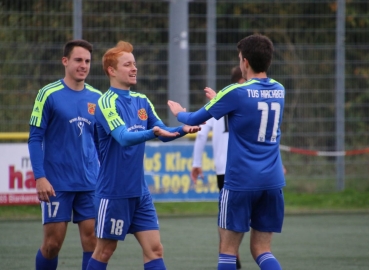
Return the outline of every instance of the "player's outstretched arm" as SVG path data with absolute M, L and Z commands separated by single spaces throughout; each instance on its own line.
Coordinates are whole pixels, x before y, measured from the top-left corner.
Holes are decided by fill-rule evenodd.
M 168 103 L 167 103 L 171 111 L 176 118 L 178 114 L 180 112 L 186 112 L 186 108 L 184 108 L 178 103 L 174 101 L 169 100 Z
M 163 129 L 157 126 L 154 126 L 153 129 L 152 129 L 156 137 L 176 137 L 180 135 L 180 133 L 178 132 L 171 132 Z
M 209 87 L 205 87 L 205 89 L 204 89 L 206 97 L 211 100 L 212 99 L 216 96 L 216 92 L 211 88 Z
M 183 131 L 186 133 L 195 133 L 201 130 L 201 126 L 194 126 L 184 125 L 183 127 Z

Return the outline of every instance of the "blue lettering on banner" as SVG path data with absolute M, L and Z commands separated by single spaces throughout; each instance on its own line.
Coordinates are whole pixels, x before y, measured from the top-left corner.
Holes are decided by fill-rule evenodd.
M 202 167 L 204 174 L 204 179 L 198 179 L 196 184 L 193 183 L 190 177 L 192 166 L 193 143 L 179 142 L 171 143 L 146 143 L 145 157 L 144 161 L 145 179 L 148 185 L 154 201 L 217 201 L 219 193 L 217 185 L 217 180 L 214 168 L 212 149 L 211 145 L 207 144 L 203 153 L 202 160 Z

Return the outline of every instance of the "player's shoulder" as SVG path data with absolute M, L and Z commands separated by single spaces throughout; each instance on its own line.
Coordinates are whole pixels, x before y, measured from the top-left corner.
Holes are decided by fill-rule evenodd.
M 97 94 L 98 95 L 100 95 L 101 97 L 102 93 L 101 91 L 86 83 L 85 82 L 85 87 L 87 90 Z
M 235 83 L 231 84 L 225 87 L 221 90 L 220 90 L 218 94 L 223 94 L 223 95 L 227 93 L 240 88 L 244 86 L 245 83 L 240 84 L 238 83 Z
M 136 100 L 136 102 L 142 106 L 149 106 L 153 108 L 154 108 L 154 106 L 150 100 L 145 94 L 133 91 L 130 91 L 130 96 L 131 98 Z
M 148 99 L 146 95 L 138 92 L 132 91 L 130 91 L 130 96 L 133 97 L 145 99 Z
M 38 91 L 37 100 L 41 102 L 46 100 L 49 96 L 63 89 L 64 89 L 64 84 L 60 81 L 62 80 L 58 80 L 54 82 L 48 84 L 43 87 Z
M 274 79 L 270 78 L 269 82 L 275 85 L 277 88 L 285 90 L 283 89 L 285 89 L 282 83 L 281 83 Z
M 252 79 L 242 84 L 243 86 L 247 86 L 253 89 L 261 89 L 280 90 L 284 90 L 284 86 L 281 83 L 274 79 L 267 77 L 268 78 L 256 79 Z
M 113 91 L 109 89 L 108 90 L 100 96 L 98 100 L 98 103 L 102 110 L 103 109 L 112 108 L 114 105 L 115 107 L 115 101 L 118 97 L 118 94 L 117 94 Z

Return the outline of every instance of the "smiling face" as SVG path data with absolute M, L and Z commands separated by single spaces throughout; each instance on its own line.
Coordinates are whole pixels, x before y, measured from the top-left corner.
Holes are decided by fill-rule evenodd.
M 65 68 L 65 82 L 78 83 L 84 82 L 89 73 L 90 69 L 91 59 L 91 53 L 86 49 L 82 47 L 76 46 L 71 52 L 69 57 L 63 57 L 62 62 Z
M 137 82 L 137 69 L 135 59 L 132 53 L 124 52 L 116 59 L 118 60 L 117 67 L 115 68 L 110 66 L 108 69 L 112 86 L 116 88 L 129 90 L 131 86 L 135 85 Z

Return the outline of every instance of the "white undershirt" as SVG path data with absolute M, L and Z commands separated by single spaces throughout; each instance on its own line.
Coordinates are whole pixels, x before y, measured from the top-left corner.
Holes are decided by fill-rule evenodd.
M 204 150 L 207 140 L 209 132 L 212 130 L 212 136 L 213 156 L 216 173 L 218 175 L 225 174 L 225 170 L 227 158 L 227 154 L 229 133 L 225 132 L 225 122 L 223 117 L 218 120 L 214 118 L 207 120 L 206 124 L 200 126 L 202 129 L 197 134 L 194 146 L 193 157 L 193 167 L 202 167 L 202 154 Z

